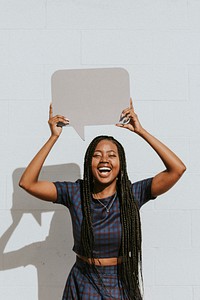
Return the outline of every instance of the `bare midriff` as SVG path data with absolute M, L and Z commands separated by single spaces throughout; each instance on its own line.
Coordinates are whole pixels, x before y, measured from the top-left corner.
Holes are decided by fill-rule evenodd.
M 122 263 L 120 262 L 122 262 L 120 257 L 106 258 L 93 258 L 95 259 L 87 258 L 85 257 L 77 254 L 78 258 L 79 258 L 84 261 L 90 264 L 94 263 L 95 265 L 100 266 L 112 266 L 117 265 Z

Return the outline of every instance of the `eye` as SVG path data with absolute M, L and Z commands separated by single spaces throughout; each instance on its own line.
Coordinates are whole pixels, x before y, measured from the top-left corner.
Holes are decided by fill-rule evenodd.
M 116 154 L 109 154 L 110 159 L 111 158 L 113 158 L 117 157 Z
M 94 157 L 99 158 L 97 157 L 101 157 L 102 156 L 98 153 L 94 153 L 93 156 Z

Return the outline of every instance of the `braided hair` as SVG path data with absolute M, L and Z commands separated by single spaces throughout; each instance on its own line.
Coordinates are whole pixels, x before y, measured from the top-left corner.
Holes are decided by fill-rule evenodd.
M 119 156 L 120 166 L 117 183 L 117 188 L 120 204 L 120 214 L 122 230 L 121 245 L 119 251 L 119 256 L 122 257 L 122 263 L 118 265 L 118 279 L 121 282 L 123 291 L 128 291 L 128 299 L 133 300 L 142 300 L 140 285 L 142 279 L 142 266 L 141 231 L 141 227 L 139 211 L 137 204 L 133 198 L 133 194 L 131 190 L 131 184 L 127 174 L 125 153 L 122 145 L 111 136 L 98 136 L 91 142 L 85 154 L 83 182 L 82 187 L 82 200 L 83 220 L 81 230 L 81 241 L 85 257 L 92 259 L 94 270 L 98 273 L 97 269 L 94 264 L 93 248 L 94 244 L 94 239 L 92 227 L 92 222 L 90 204 L 91 195 L 93 187 L 93 178 L 91 166 L 92 164 L 92 158 L 97 145 L 102 140 L 108 140 L 113 142 L 117 147 Z

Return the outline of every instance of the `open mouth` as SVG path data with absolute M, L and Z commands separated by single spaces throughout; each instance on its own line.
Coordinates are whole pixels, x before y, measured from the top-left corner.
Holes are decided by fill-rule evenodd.
M 103 174 L 106 174 L 110 172 L 111 170 L 111 168 L 107 167 L 101 167 L 97 169 L 99 170 L 98 171 Z

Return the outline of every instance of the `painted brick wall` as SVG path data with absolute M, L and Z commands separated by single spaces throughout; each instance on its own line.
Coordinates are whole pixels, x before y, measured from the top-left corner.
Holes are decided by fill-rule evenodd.
M 200 201 L 199 197 L 200 165 L 199 155 L 200 141 L 199 115 L 200 111 L 200 1 L 196 0 L 81 0 L 0 0 L 0 138 L 1 142 L 0 153 L 1 164 L 0 173 L 0 296 L 4 300 L 48 300 L 60 299 L 67 275 L 73 263 L 72 240 L 70 218 L 66 210 L 50 203 L 44 203 L 28 195 L 18 187 L 18 180 L 26 165 L 49 136 L 48 121 L 48 107 L 51 100 L 50 77 L 56 69 L 115 67 L 124 67 L 129 71 L 131 83 L 131 93 L 136 111 L 144 127 L 163 141 L 182 158 L 187 166 L 187 171 L 179 183 L 166 194 L 142 207 L 143 244 L 145 295 L 145 300 L 200 300 Z M 153 151 L 138 137 L 113 126 L 93 126 L 85 128 L 86 141 L 84 143 L 72 128 L 66 128 L 48 158 L 41 176 L 50 180 L 73 180 L 82 175 L 82 168 L 84 152 L 91 139 L 98 134 L 105 133 L 112 134 L 122 142 L 126 150 L 130 179 L 135 180 L 154 175 L 163 169 L 163 165 Z

